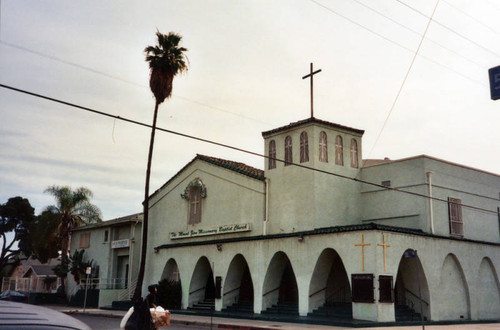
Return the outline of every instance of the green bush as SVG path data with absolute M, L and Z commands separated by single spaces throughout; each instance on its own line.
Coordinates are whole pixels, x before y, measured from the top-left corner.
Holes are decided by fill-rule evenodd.
M 172 281 L 167 279 L 164 279 L 158 283 L 158 287 L 157 300 L 158 305 L 166 309 L 181 309 L 182 292 L 181 287 L 181 282 Z

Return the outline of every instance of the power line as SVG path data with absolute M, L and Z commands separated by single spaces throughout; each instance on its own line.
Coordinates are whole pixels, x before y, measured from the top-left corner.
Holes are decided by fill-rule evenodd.
M 379 133 L 376 138 L 371 150 L 368 155 L 369 158 L 371 154 L 376 146 L 381 135 L 393 111 L 406 82 L 420 49 L 422 45 L 428 30 L 433 17 L 437 9 L 440 0 L 437 0 L 433 11 L 431 17 L 430 17 L 423 34 L 419 44 L 416 50 L 409 67 L 406 73 L 398 92 L 387 115 L 385 120 Z
M 353 20 L 346 16 L 341 14 L 334 10 L 322 4 L 315 0 L 309 0 L 318 6 L 342 18 L 363 29 L 391 43 L 395 45 L 412 53 L 415 53 L 415 51 L 377 32 Z M 483 87 L 488 86 L 484 82 L 476 80 L 450 67 L 436 61 L 424 55 L 419 54 L 419 56 L 428 61 L 446 69 L 453 72 L 462 77 Z
M 282 163 L 286 163 L 304 169 L 309 170 L 364 184 L 380 188 L 385 190 L 403 193 L 449 204 L 448 200 L 435 197 L 432 197 L 422 194 L 391 187 L 384 186 L 384 185 L 371 182 L 315 168 L 304 165 L 291 162 L 280 159 L 267 156 L 262 154 L 226 144 L 198 137 L 166 129 L 160 127 L 156 127 L 157 130 L 179 136 L 198 141 L 226 148 L 267 159 L 275 160 Z M 149 128 L 153 128 L 151 125 L 134 120 L 93 109 L 57 99 L 10 86 L 2 84 L 0 84 L 0 87 L 46 100 L 61 104 L 107 117 L 116 119 L 137 125 Z M 462 206 L 470 209 L 492 214 L 498 215 L 498 212 L 466 204 L 459 204 Z
M 141 88 L 147 89 L 148 87 L 144 85 L 109 74 L 105 72 L 94 69 L 89 67 L 65 60 L 55 56 L 47 54 L 11 43 L 0 40 L 0 44 L 37 55 L 38 56 L 42 57 L 74 67 L 83 70 L 96 74 Z M 215 110 L 235 116 L 261 123 L 272 127 L 272 124 L 262 121 L 258 119 L 243 115 L 233 112 L 198 101 L 185 97 L 173 93 L 173 96 L 184 101 L 192 103 Z
M 491 27 L 480 20 L 471 15 L 465 11 L 456 6 L 448 1 L 447 0 L 443 0 L 447 5 L 462 13 L 464 15 L 468 17 L 477 23 L 488 29 L 496 34 L 500 35 L 500 32 L 499 32 Z
M 483 46 L 469 38 L 460 33 L 445 25 L 433 19 L 432 21 L 436 24 L 455 34 L 463 39 L 468 41 L 474 45 L 495 56 L 500 59 L 500 54 L 497 53 Z M 400 0 L 396 0 L 396 1 L 424 17 L 429 19 L 430 17 L 413 7 Z
M 379 11 L 374 8 L 367 5 L 359 0 L 352 0 L 371 11 L 383 17 L 397 25 L 421 37 L 422 35 L 421 33 L 407 26 L 388 16 Z M 427 37 L 426 40 L 464 59 L 471 63 L 472 63 L 483 69 L 487 67 L 479 63 L 468 57 L 463 55 L 452 49 L 443 45 L 442 44 Z

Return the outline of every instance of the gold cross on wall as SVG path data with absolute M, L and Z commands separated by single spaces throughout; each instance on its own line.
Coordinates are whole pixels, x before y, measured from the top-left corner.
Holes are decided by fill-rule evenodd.
M 361 244 L 355 244 L 355 246 L 359 246 L 361 247 L 362 265 L 362 270 L 364 273 L 364 247 L 367 246 L 371 246 L 371 244 L 365 244 L 364 241 L 364 235 L 361 235 Z
M 384 233 L 383 235 L 383 244 L 377 244 L 378 246 L 382 246 L 383 248 L 384 264 L 384 272 L 386 272 L 386 249 L 387 247 L 391 247 L 391 245 L 386 244 L 385 237 Z

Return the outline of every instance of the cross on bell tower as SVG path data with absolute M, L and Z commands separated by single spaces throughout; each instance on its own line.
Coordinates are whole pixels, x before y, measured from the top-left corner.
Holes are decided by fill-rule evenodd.
M 310 78 L 310 89 L 311 101 L 310 99 L 311 107 L 311 118 L 315 117 L 314 116 L 313 109 L 313 75 L 314 75 L 322 71 L 321 69 L 317 70 L 318 71 L 313 71 L 313 63 L 310 63 L 310 73 L 302 77 L 302 79 Z

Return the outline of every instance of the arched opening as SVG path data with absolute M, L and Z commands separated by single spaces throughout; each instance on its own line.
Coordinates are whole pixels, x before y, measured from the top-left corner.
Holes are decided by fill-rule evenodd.
M 158 284 L 158 290 L 157 301 L 158 305 L 168 309 L 180 309 L 182 300 L 182 288 L 178 266 L 174 259 L 170 259 L 166 264 L 163 271 L 161 278 Z
M 248 265 L 244 257 L 240 253 L 233 258 L 233 259 L 230 265 L 224 282 L 223 295 L 223 307 L 227 312 L 248 313 L 253 313 L 254 293 L 253 283 Z
M 439 320 L 465 320 L 470 318 L 470 308 L 469 291 L 463 270 L 456 256 L 452 254 L 448 254 L 445 259 L 441 268 L 439 290 L 436 294 L 436 306 L 438 309 Z
M 294 272 L 290 262 L 285 253 L 281 252 L 277 252 L 273 257 L 268 268 L 264 281 L 263 290 L 263 313 L 276 314 L 280 314 L 284 313 L 289 314 L 298 314 L 298 288 Z
M 340 257 L 336 251 L 332 249 L 325 249 L 319 257 L 312 275 L 309 287 L 309 311 L 312 315 L 332 317 L 348 319 L 352 319 L 352 305 L 350 285 L 346 270 Z
M 198 261 L 195 267 L 191 280 L 189 291 L 189 298 L 188 303 L 190 309 L 209 310 L 214 307 L 215 287 L 212 269 L 208 260 L 206 257 L 201 257 Z
M 478 309 L 479 313 L 478 317 L 480 320 L 497 319 L 500 317 L 500 287 L 499 282 L 494 266 L 489 258 L 485 257 L 482 261 L 479 269 L 478 276 L 479 285 L 477 286 L 479 291 L 478 294 L 479 302 Z
M 417 251 L 409 249 L 403 255 L 400 261 L 395 286 L 395 315 L 396 321 L 405 321 L 430 320 L 430 296 L 426 277 L 422 265 L 418 256 Z

